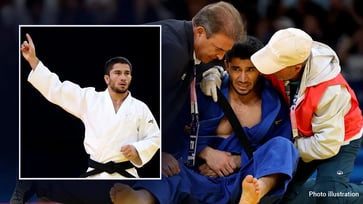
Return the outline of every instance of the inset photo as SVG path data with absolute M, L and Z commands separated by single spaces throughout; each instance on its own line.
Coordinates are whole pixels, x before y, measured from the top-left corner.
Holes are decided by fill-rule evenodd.
M 155 25 L 131 26 L 111 26 L 101 25 L 97 26 L 81 25 L 73 26 L 48 25 L 44 26 L 20 25 L 19 32 L 19 179 L 47 179 L 62 180 L 85 179 L 161 179 L 161 126 L 161 26 Z

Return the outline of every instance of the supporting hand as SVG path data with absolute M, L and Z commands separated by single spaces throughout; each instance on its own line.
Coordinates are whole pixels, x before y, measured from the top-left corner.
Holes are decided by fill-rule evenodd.
M 169 177 L 167 176 L 172 176 L 179 173 L 180 171 L 179 164 L 177 160 L 170 154 L 165 152 L 162 152 L 162 171 L 163 175 Z
M 200 85 L 201 89 L 204 94 L 208 96 L 212 96 L 214 102 L 217 102 L 218 98 L 217 93 L 217 88 L 220 88 L 222 80 L 220 79 L 223 78 L 226 72 L 225 71 L 222 66 L 214 66 L 203 73 L 203 78 Z

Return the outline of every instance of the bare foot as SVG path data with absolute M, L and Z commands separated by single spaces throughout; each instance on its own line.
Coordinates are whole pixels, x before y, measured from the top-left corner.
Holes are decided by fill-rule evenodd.
M 256 204 L 259 202 L 260 198 L 260 187 L 257 179 L 250 175 L 247 175 L 242 182 L 242 193 L 239 204 Z
M 155 199 L 154 198 L 148 191 L 144 190 L 135 190 L 133 189 L 129 186 L 125 184 L 119 183 L 117 183 L 111 188 L 110 193 L 110 197 L 112 201 L 113 204 L 133 204 L 137 203 L 144 204 L 151 204 L 155 203 Z

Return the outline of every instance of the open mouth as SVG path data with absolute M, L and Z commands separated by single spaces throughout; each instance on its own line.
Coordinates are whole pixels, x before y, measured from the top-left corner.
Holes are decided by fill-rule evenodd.
M 249 86 L 248 84 L 238 84 L 237 87 L 238 89 L 243 90 L 247 90 Z

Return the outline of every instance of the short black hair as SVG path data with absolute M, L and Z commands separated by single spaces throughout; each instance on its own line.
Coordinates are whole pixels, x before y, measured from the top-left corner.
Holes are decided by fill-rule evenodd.
M 251 36 L 247 36 L 247 39 L 243 41 L 236 41 L 231 50 L 227 51 L 226 55 L 225 56 L 225 61 L 230 63 L 233 58 L 239 58 L 243 60 L 250 60 L 251 56 L 256 52 L 265 46 L 264 45 L 260 40 L 255 37 Z M 260 74 L 257 79 L 256 88 L 257 91 L 260 92 L 262 88 L 264 83 L 260 82 L 265 79 Z
M 128 64 L 130 68 L 131 72 L 132 70 L 132 65 L 130 61 L 126 58 L 121 56 L 118 56 L 114 57 L 106 61 L 104 68 L 104 71 L 105 75 L 109 75 L 113 65 L 117 63 L 126 64 Z
M 234 58 L 246 59 L 250 59 L 251 56 L 256 52 L 262 48 L 263 48 L 264 45 L 263 44 L 260 40 L 255 37 L 251 36 L 247 36 L 247 39 L 243 41 L 236 41 L 231 50 L 227 51 L 225 58 L 226 61 L 229 62 Z

